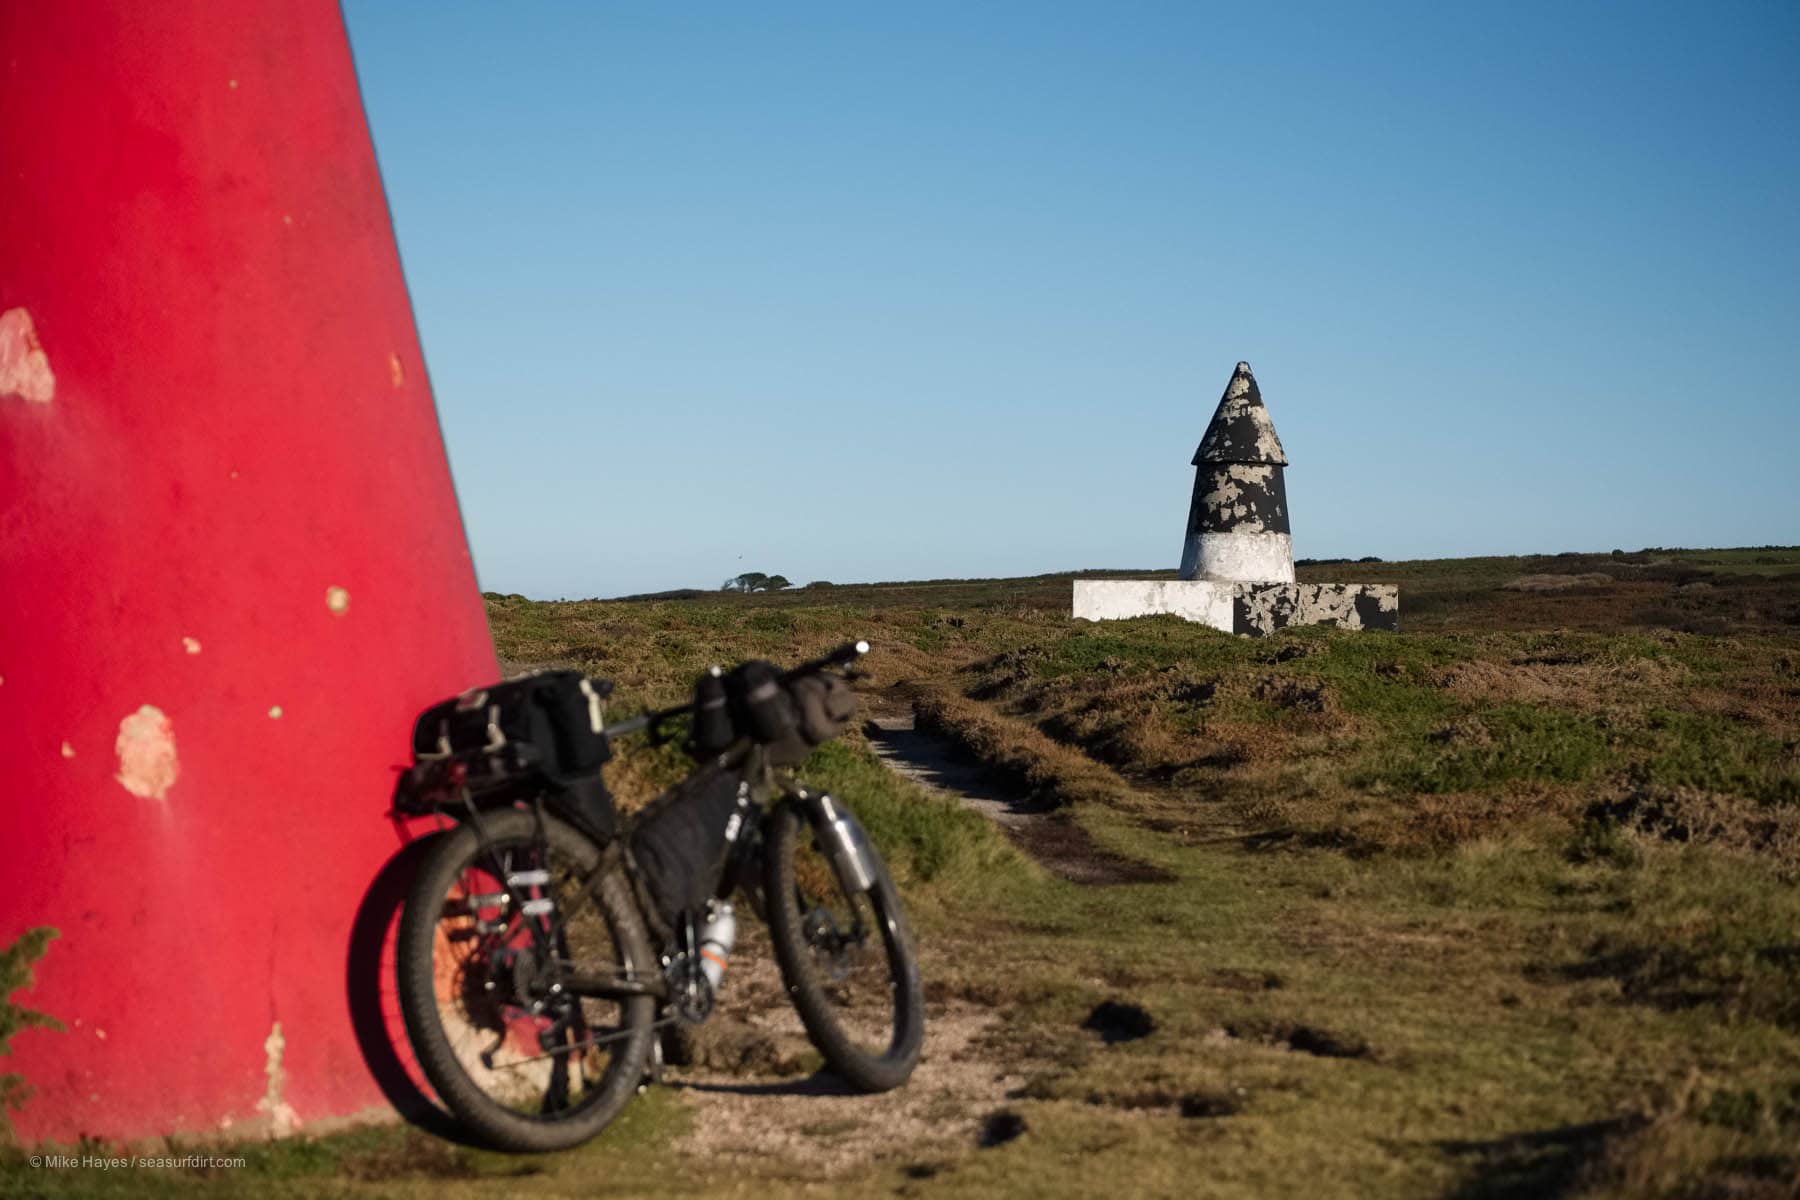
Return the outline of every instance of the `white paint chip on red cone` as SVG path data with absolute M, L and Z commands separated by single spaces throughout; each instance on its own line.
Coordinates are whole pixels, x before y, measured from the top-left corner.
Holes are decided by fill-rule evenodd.
M 147 704 L 121 720 L 115 747 L 120 766 L 116 780 L 135 796 L 163 801 L 180 774 L 171 720 L 154 705 Z
M 0 396 L 16 395 L 30 402 L 47 404 L 53 399 L 56 381 L 47 357 L 38 340 L 31 317 L 25 308 L 15 307 L 0 314 Z
M 270 1131 L 277 1136 L 284 1136 L 298 1129 L 301 1123 L 295 1110 L 284 1098 L 286 1072 L 283 1063 L 286 1042 L 280 1023 L 277 1019 L 264 1043 L 266 1086 L 264 1095 L 256 1104 L 257 1110 L 267 1115 Z

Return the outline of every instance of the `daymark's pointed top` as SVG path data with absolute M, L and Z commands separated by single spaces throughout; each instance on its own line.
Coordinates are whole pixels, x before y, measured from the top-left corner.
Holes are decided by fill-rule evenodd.
M 1287 461 L 1248 363 L 1239 361 L 1192 461 L 1197 466 L 1205 462 L 1264 463 L 1286 466 Z

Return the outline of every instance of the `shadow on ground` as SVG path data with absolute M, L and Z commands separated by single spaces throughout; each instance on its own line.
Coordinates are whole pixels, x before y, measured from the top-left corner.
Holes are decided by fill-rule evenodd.
M 1641 1129 L 1645 1121 L 1637 1117 L 1621 1117 L 1553 1128 L 1518 1133 L 1483 1141 L 1464 1140 L 1439 1142 L 1439 1147 L 1454 1157 L 1470 1161 L 1477 1169 L 1465 1183 L 1448 1193 L 1445 1200 L 1548 1200 L 1569 1195 L 1584 1182 L 1585 1169 L 1602 1155 L 1610 1141 Z

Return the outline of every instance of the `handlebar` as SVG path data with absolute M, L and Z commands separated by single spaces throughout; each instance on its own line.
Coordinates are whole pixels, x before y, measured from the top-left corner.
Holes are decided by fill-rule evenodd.
M 784 683 L 837 666 L 848 664 L 869 651 L 871 645 L 865 640 L 858 640 L 838 647 L 821 657 L 802 664 L 786 672 L 781 678 Z
M 852 662 L 870 650 L 870 644 L 865 640 L 858 640 L 840 646 L 820 657 L 803 663 L 782 674 L 780 678 L 784 685 L 802 677 Z M 694 705 L 690 702 L 643 714 L 605 727 L 603 732 L 610 738 L 625 736 L 649 729 L 654 739 L 660 736 L 658 728 L 663 722 L 692 712 Z

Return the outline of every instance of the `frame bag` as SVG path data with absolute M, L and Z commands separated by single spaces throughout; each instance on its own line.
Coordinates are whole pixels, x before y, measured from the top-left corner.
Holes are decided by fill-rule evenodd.
M 680 928 L 683 913 L 697 913 L 722 885 L 728 853 L 742 828 L 749 803 L 749 784 L 735 772 L 718 769 L 700 770 L 650 803 L 636 822 L 628 843 L 651 908 L 669 930 Z

